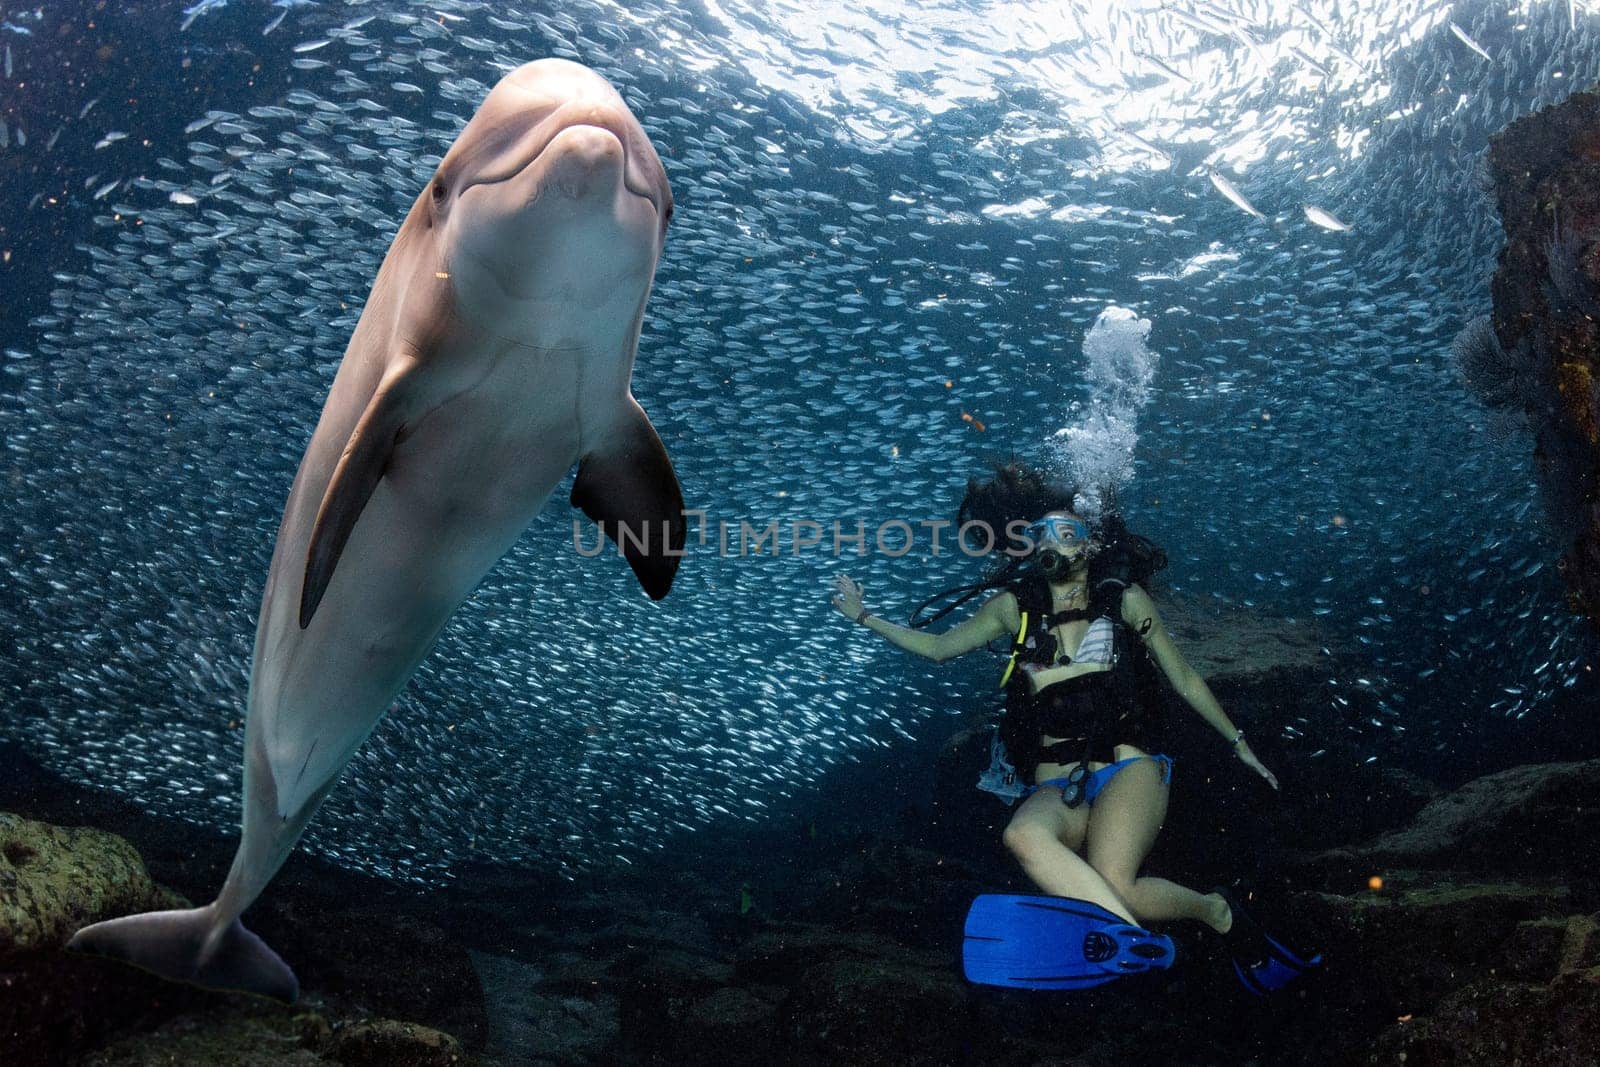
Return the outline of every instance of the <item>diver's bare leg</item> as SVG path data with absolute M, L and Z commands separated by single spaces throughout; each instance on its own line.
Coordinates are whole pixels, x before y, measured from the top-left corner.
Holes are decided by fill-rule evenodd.
M 1083 841 L 1089 819 L 1086 808 L 1068 808 L 1062 801 L 1062 793 L 1058 788 L 1046 786 L 1037 791 L 1021 804 L 1004 831 L 1004 843 L 1038 887 L 1046 894 L 1089 901 L 1106 908 L 1132 923 L 1134 919 L 1128 907 L 1102 876 L 1073 850 Z
M 1123 769 L 1100 792 L 1091 811 L 1087 832 L 1089 864 L 1100 874 L 1141 923 L 1190 918 L 1219 929 L 1230 920 L 1226 904 L 1216 894 L 1204 895 L 1165 879 L 1138 876 L 1138 871 L 1153 845 L 1166 815 L 1169 786 L 1161 781 L 1162 769 L 1154 760 L 1142 760 Z

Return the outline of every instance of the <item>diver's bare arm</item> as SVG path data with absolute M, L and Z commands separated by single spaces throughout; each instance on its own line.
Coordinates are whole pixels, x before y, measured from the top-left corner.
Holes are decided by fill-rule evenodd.
M 993 597 L 974 615 L 943 633 L 933 634 L 901 626 L 868 612 L 863 624 L 903 649 L 940 662 L 960 655 L 982 646 L 999 637 L 1008 636 L 1015 627 L 1007 625 L 1006 599 L 1014 600 L 1008 592 Z
M 1201 675 L 1190 666 L 1176 647 L 1164 625 L 1150 596 L 1139 585 L 1130 585 L 1123 597 L 1122 612 L 1124 621 L 1141 635 L 1163 672 L 1180 696 L 1203 718 L 1231 743 L 1241 733 L 1220 706 Z
M 1140 633 L 1166 676 L 1189 705 L 1230 742 L 1234 755 L 1259 775 L 1276 791 L 1280 786 L 1277 777 L 1261 763 L 1248 742 L 1223 711 L 1202 677 L 1188 665 L 1173 643 L 1148 595 L 1137 584 L 1129 587 L 1123 598 L 1123 617 L 1125 622 Z

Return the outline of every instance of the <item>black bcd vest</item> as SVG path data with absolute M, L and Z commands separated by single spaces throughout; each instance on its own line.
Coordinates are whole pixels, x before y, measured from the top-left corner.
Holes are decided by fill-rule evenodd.
M 1029 691 L 1028 675 L 1020 668 L 1023 663 L 1051 664 L 1055 661 L 1057 641 L 1052 628 L 1066 622 L 1107 617 L 1113 626 L 1112 666 L 1095 680 L 1100 705 L 1093 721 L 1085 724 L 1088 742 L 1083 748 L 1090 749 L 1098 742 L 1113 743 L 1123 741 L 1147 744 L 1164 710 L 1158 669 L 1141 635 L 1121 619 L 1122 596 L 1131 583 L 1121 576 L 1102 576 L 1094 585 L 1088 607 L 1051 613 L 1049 587 L 1038 579 L 1021 581 L 1010 589 L 1017 600 L 1021 625 L 1012 641 L 1001 684 L 1005 692 L 1006 711 L 1000 726 L 1000 737 L 1017 768 L 1028 776 L 1044 754 L 1039 745 L 1040 730 L 1033 720 L 1039 697 Z M 1114 728 L 1126 736 L 1103 736 Z M 1075 753 L 1068 762 L 1084 757 Z

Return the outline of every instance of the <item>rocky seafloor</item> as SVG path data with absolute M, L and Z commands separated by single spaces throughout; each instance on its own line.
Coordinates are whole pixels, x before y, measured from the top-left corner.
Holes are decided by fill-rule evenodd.
M 1169 722 L 1177 764 L 1169 818 L 1145 871 L 1203 888 L 1245 875 L 1255 883 L 1263 922 L 1291 944 L 1324 953 L 1318 973 L 1263 1001 L 1239 988 L 1215 934 L 1189 923 L 1164 928 L 1179 944 L 1173 968 L 1088 991 L 1042 994 L 974 987 L 961 978 L 958 956 L 965 908 L 976 893 L 1029 889 L 998 841 L 1007 809 L 973 788 L 985 735 L 976 727 L 953 735 L 934 765 L 904 769 L 930 788 L 912 800 L 884 768 L 879 820 L 846 829 L 823 818 L 687 840 L 658 858 L 576 885 L 535 870 L 479 865 L 440 888 L 384 883 L 297 852 L 245 920 L 297 970 L 304 993 L 295 1007 L 170 984 L 111 961 L 68 955 L 60 948 L 78 925 L 134 910 L 211 899 L 233 855 L 232 836 L 145 816 L 127 801 L 60 780 L 13 748 L 0 751 L 0 1060 L 7 1064 L 591 1064 L 608 1063 L 931 1064 L 1423 1064 L 1600 1062 L 1600 886 L 1593 861 L 1600 843 L 1600 761 L 1517 766 L 1445 791 L 1403 771 L 1367 763 L 1336 739 L 1314 635 L 1232 619 L 1211 631 L 1246 637 L 1189 644 L 1220 698 L 1285 784 L 1275 795 L 1188 714 Z M 1280 740 L 1295 723 L 1323 747 Z
M 1369 800 L 1395 814 L 1395 829 L 1354 845 L 1278 855 L 1272 883 L 1261 888 L 1268 924 L 1293 944 L 1317 947 L 1326 959 L 1318 974 L 1263 1002 L 1243 993 L 1209 931 L 1174 925 L 1180 958 L 1172 970 L 1070 995 L 974 988 L 961 979 L 957 959 L 964 908 L 975 893 L 1022 885 L 998 854 L 991 863 L 884 836 L 832 840 L 797 832 L 787 865 L 706 858 L 579 887 L 516 870 L 479 870 L 443 892 L 382 884 L 301 857 L 251 913 L 251 925 L 297 967 L 306 993 L 296 1007 L 169 984 L 110 961 L 66 955 L 59 948 L 79 923 L 171 902 L 122 836 L 0 815 L 0 1034 L 10 1063 L 361 1064 L 701 1062 L 838 1063 L 1223 1063 L 1600 1063 L 1600 887 L 1593 878 L 1600 761 L 1517 767 L 1426 800 L 1422 784 L 1376 773 Z M 153 823 L 128 834 L 150 841 L 150 866 L 200 899 L 229 856 L 229 840 Z M 57 820 L 69 817 L 74 789 L 62 783 L 35 795 Z M 1163 849 L 1159 848 L 1151 870 L 1183 878 Z

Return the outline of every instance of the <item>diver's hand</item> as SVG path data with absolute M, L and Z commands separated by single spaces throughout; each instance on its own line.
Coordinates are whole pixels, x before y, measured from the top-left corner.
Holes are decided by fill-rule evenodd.
M 1240 760 L 1263 777 L 1274 790 L 1279 790 L 1279 783 L 1274 774 L 1263 765 L 1250 748 L 1248 742 L 1241 739 L 1235 747 Z
M 834 582 L 834 594 L 831 599 L 831 604 L 853 623 L 859 621 L 864 611 L 862 600 L 864 591 L 861 585 L 845 575 L 838 575 Z

